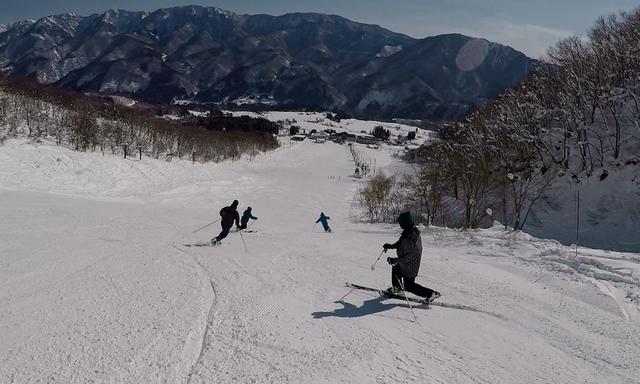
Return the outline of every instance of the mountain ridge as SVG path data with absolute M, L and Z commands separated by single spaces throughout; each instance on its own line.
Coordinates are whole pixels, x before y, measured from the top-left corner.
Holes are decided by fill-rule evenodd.
M 375 25 L 356 22 L 340 16 L 315 13 L 290 13 L 279 16 L 263 15 L 241 15 L 214 7 L 182 6 L 155 10 L 151 12 L 114 9 L 88 16 L 79 16 L 72 13 L 48 16 L 35 21 L 23 21 L 9 25 L 0 35 L 0 72 L 9 75 L 33 77 L 39 81 L 74 90 L 128 95 L 153 102 L 166 103 L 181 99 L 234 107 L 235 101 L 280 108 L 341 110 L 352 114 L 384 118 L 398 117 L 437 120 L 459 119 L 506 88 L 523 80 L 534 65 L 534 60 L 511 48 L 495 43 L 486 42 L 489 48 L 479 64 L 492 63 L 479 72 L 474 68 L 464 71 L 451 65 L 451 60 L 468 41 L 487 41 L 457 34 L 452 34 L 416 39 Z M 432 72 L 426 77 L 425 67 Z

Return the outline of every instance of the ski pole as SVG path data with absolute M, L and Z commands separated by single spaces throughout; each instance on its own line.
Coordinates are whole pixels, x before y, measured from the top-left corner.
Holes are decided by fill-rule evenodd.
M 397 280 L 400 282 L 401 288 L 403 292 L 408 305 L 413 316 L 414 322 L 418 319 L 417 318 L 414 312 L 411 304 L 409 300 L 408 299 L 403 282 L 403 279 L 401 278 Z
M 342 301 L 350 294 L 356 289 L 354 288 L 350 288 L 352 289 L 343 296 L 343 297 L 338 300 L 337 301 L 337 302 L 341 302 Z
M 248 226 L 247 229 L 251 227 L 255 222 L 257 220 L 253 220 Z
M 219 221 L 222 219 L 218 219 L 208 224 L 203 227 L 200 228 L 195 231 L 192 232 L 195 233 L 196 233 Z
M 375 270 L 375 266 L 380 259 L 383 253 L 387 253 L 385 252 L 388 250 L 384 249 L 383 250 L 380 254 L 375 262 L 371 267 L 372 272 L 373 271 Z
M 316 222 L 313 227 L 312 232 L 315 232 L 315 227 L 317 226 L 317 222 Z
M 243 236 L 242 231 L 239 231 L 240 235 L 244 245 L 245 251 L 245 252 L 249 252 L 248 251 L 246 244 L 246 243 Z

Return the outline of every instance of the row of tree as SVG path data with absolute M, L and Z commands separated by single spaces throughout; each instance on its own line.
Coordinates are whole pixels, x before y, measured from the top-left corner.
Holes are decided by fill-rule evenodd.
M 400 192 L 408 188 L 411 192 L 403 198 L 426 223 L 473 228 L 496 219 L 515 229 L 522 229 L 529 218 L 533 207 L 543 199 L 551 186 L 561 182 L 581 183 L 587 178 L 596 177 L 603 181 L 614 169 L 640 163 L 640 11 L 600 18 L 586 37 L 574 36 L 561 41 L 548 51 L 548 56 L 524 82 L 506 91 L 494 102 L 462 122 L 441 127 L 436 140 L 424 146 L 407 158 L 416 161 L 414 174 L 401 178 L 374 178 L 361 194 L 388 201 L 376 203 L 392 210 Z M 372 220 L 376 218 L 369 203 L 361 204 Z M 380 220 L 389 215 L 380 214 Z
M 274 135 L 278 128 L 264 119 L 235 119 L 228 116 L 215 117 L 205 120 L 206 124 L 196 125 L 190 119 L 186 123 L 156 117 L 151 109 L 125 107 L 98 97 L 92 97 L 43 85 L 24 79 L 0 79 L 0 141 L 12 137 L 24 136 L 34 139 L 53 139 L 59 145 L 65 145 L 79 151 L 108 151 L 114 154 L 121 153 L 127 148 L 133 150 L 142 149 L 146 155 L 158 158 L 166 156 L 190 159 L 194 161 L 221 161 L 227 159 L 237 159 L 244 154 L 251 156 L 276 148 L 279 144 Z M 225 130 L 227 124 L 231 129 Z

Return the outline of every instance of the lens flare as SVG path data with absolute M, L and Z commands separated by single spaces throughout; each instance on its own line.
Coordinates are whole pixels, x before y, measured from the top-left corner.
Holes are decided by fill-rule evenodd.
M 489 48 L 489 42 L 484 39 L 472 39 L 461 48 L 456 58 L 456 64 L 461 71 L 471 71 L 477 68 L 483 63 L 487 56 Z

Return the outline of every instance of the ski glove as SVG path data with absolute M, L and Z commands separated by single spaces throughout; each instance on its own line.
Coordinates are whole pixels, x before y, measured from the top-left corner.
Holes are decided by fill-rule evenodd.
M 389 257 L 388 256 L 387 261 L 390 265 L 394 266 L 398 263 L 398 259 L 396 258 Z
M 394 246 L 392 244 L 386 243 L 383 245 L 383 249 L 386 250 L 390 249 Z

